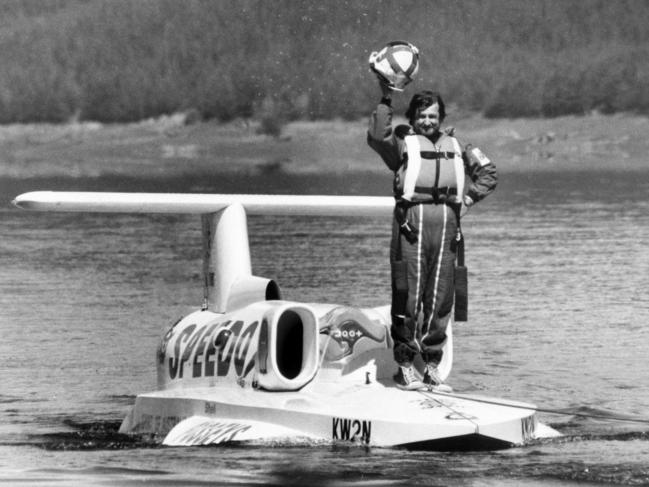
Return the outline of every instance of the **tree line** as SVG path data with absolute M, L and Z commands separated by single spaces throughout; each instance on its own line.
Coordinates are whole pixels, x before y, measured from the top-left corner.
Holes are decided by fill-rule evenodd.
M 107 122 L 130 122 L 180 111 L 191 111 L 206 119 L 227 120 L 252 117 L 280 122 L 298 119 L 357 119 L 366 116 L 381 95 L 366 62 L 370 53 L 391 40 L 408 40 L 420 48 L 421 62 L 419 74 L 396 104 L 400 111 L 416 89 L 435 88 L 457 109 L 481 113 L 488 117 L 550 117 L 595 111 L 649 113 L 649 62 L 649 2 L 636 0 L 132 0 L 5 0 L 0 3 L 0 123 L 63 122 L 73 119 Z

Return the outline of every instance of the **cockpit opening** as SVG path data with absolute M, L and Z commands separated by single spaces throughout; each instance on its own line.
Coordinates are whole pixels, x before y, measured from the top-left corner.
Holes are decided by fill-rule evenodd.
M 299 375 L 302 370 L 303 363 L 304 325 L 302 320 L 298 313 L 290 309 L 283 312 L 278 321 L 276 338 L 277 354 L 276 352 L 278 370 L 286 379 L 293 379 Z

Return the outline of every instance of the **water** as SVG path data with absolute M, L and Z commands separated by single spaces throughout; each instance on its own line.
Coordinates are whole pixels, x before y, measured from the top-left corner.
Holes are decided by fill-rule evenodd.
M 11 485 L 205 485 L 264 484 L 287 485 L 457 485 L 468 486 L 649 485 L 649 369 L 645 352 L 649 344 L 649 179 L 641 172 L 550 172 L 529 174 L 503 174 L 498 191 L 464 218 L 470 285 L 469 322 L 455 327 L 455 362 L 450 381 L 457 391 L 533 402 L 543 410 L 539 418 L 564 433 L 562 438 L 504 451 L 481 453 L 432 453 L 339 446 L 164 448 L 141 439 L 117 435 L 118 425 L 139 393 L 155 386 L 155 350 L 163 329 L 201 303 L 200 224 L 194 216 L 55 214 L 28 213 L 8 208 L 0 212 L 0 474 L 0 483 Z M 249 229 L 255 274 L 277 279 L 286 298 L 377 307 L 389 301 L 388 249 L 389 221 L 349 218 L 249 217 Z M 358 179 L 308 176 L 273 180 L 259 179 L 209 183 L 186 180 L 155 182 L 114 180 L 0 181 L 4 203 L 19 192 L 36 189 L 76 189 L 197 191 L 254 191 L 381 194 L 389 191 L 389 177 L 371 176 Z M 631 416 L 644 421 L 617 421 Z

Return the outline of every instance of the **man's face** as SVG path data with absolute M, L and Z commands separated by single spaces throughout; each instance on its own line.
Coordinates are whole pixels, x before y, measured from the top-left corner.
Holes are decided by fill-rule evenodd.
M 431 136 L 440 128 L 439 109 L 439 105 L 435 103 L 424 109 L 419 109 L 417 115 L 414 120 L 413 127 L 415 133 L 426 136 Z

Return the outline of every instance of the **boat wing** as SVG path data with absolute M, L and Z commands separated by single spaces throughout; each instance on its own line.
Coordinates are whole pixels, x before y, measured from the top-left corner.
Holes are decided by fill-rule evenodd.
M 212 445 L 231 442 L 254 441 L 274 441 L 303 439 L 308 440 L 314 438 L 303 432 L 275 424 L 258 421 L 243 419 L 221 418 L 201 416 L 192 416 L 185 419 L 172 428 L 164 439 L 163 444 L 167 446 L 191 446 Z
M 395 203 L 392 197 L 362 196 L 310 195 L 222 194 L 156 193 L 82 192 L 35 191 L 19 195 L 11 202 L 16 206 L 23 209 L 40 211 L 91 212 L 124 213 L 168 213 L 197 214 L 214 213 L 236 203 L 242 204 L 247 214 L 289 215 L 358 216 L 389 216 Z

